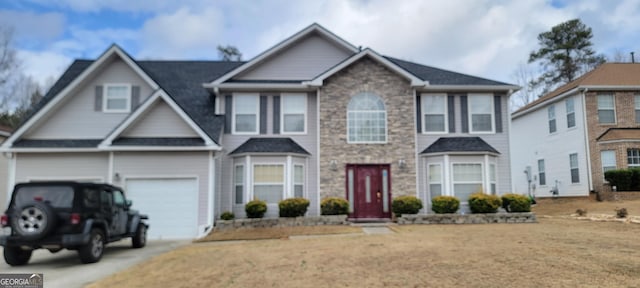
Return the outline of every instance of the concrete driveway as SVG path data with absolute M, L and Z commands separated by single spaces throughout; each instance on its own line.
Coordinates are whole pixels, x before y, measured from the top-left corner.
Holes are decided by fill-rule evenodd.
M 0 269 L 1 273 L 44 273 L 44 287 L 83 287 L 93 282 L 144 261 L 154 256 L 167 252 L 176 248 L 190 243 L 190 241 L 180 240 L 182 241 L 157 240 L 148 242 L 146 247 L 139 249 L 131 249 L 131 239 L 126 239 L 121 241 L 108 244 L 102 258 L 98 263 L 88 264 L 82 264 L 79 259 L 76 251 L 63 250 L 53 254 L 46 249 L 35 250 L 28 265 L 19 267 L 12 267 L 4 262 L 4 258 L 0 257 Z

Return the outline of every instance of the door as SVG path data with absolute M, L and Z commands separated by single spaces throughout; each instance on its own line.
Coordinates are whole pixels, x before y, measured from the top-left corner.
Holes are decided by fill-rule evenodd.
M 115 190 L 113 191 L 114 201 L 114 211 L 115 235 L 121 235 L 127 233 L 128 211 L 128 207 L 126 207 L 125 198 L 122 192 L 123 191 Z
M 347 198 L 350 202 L 351 218 L 366 219 L 377 219 L 390 218 L 391 215 L 390 210 L 391 188 L 390 181 L 390 165 L 386 164 L 378 165 L 367 165 L 349 164 L 347 167 Z

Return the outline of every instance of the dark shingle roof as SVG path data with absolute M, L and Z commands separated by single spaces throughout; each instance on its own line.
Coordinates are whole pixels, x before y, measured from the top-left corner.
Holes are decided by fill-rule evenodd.
M 238 147 L 228 155 L 246 153 L 290 153 L 310 155 L 306 150 L 290 138 L 251 138 Z
M 102 139 L 41 139 L 22 139 L 13 144 L 13 147 L 22 148 L 96 148 L 102 141 Z
M 479 137 L 441 137 L 423 151 L 420 153 L 423 154 L 437 153 L 454 152 L 484 152 L 500 154 L 496 149 L 491 146 Z
M 117 146 L 205 146 L 203 139 L 199 138 L 118 138 L 112 142 L 112 145 Z

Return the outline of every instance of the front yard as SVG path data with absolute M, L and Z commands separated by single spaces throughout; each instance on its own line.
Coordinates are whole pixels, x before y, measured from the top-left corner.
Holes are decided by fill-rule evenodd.
M 591 222 L 568 219 L 539 217 L 540 224 L 444 225 L 425 225 L 393 226 L 394 234 L 380 235 L 349 234 L 334 236 L 237 242 L 214 242 L 194 244 L 165 254 L 94 284 L 90 287 L 268 287 L 584 287 L 640 287 L 640 225 L 634 224 Z M 627 207 L 631 215 L 639 215 L 631 208 L 640 206 L 640 201 L 613 204 L 603 203 L 614 207 L 599 208 L 601 203 L 588 202 L 582 203 L 561 202 L 542 203 L 534 210 L 540 215 L 568 215 L 580 208 L 612 214 L 616 205 Z

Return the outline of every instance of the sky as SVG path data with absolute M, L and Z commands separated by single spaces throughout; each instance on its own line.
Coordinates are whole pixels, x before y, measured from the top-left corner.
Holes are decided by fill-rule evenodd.
M 0 26 L 9 26 L 14 30 L 13 41 L 24 73 L 43 84 L 53 78 L 58 78 L 74 59 L 95 59 L 115 42 L 137 60 L 218 60 L 217 45 L 234 45 L 243 53 L 243 60 L 248 60 L 313 23 L 318 23 L 353 45 L 371 48 L 381 54 L 445 69 L 515 84 L 515 72 L 518 66 L 527 62 L 529 53 L 538 48 L 537 35 L 564 21 L 579 18 L 593 30 L 594 50 L 608 56 L 640 51 L 640 0 L 517 0 L 312 0 L 308 1 L 284 0 L 99 0 L 1 0 L 0 5 Z

